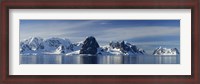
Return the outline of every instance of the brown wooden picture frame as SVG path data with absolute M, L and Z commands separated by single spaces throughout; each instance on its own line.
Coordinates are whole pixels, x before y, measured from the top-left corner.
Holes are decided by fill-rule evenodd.
M 137 84 L 200 84 L 200 72 L 199 65 L 200 67 L 199 54 L 199 0 L 109 0 L 111 1 L 105 0 L 94 0 L 96 1 L 88 0 L 33 0 L 27 1 L 15 0 L 10 0 L 6 1 L 2 1 L 1 4 L 1 53 L 0 57 L 1 61 L 0 65 L 1 69 L 0 76 L 0 83 L 3 84 L 58 84 L 69 84 L 74 83 L 74 84 L 78 83 L 85 84 L 91 83 L 98 84 L 102 84 L 106 83 L 111 84 L 119 84 L 123 83 L 128 84 L 126 83 Z M 192 11 L 191 20 L 192 18 L 192 23 L 191 27 L 192 33 L 191 32 L 192 40 L 192 51 L 192 64 L 191 62 L 192 75 L 9 75 L 9 9 L 191 9 Z

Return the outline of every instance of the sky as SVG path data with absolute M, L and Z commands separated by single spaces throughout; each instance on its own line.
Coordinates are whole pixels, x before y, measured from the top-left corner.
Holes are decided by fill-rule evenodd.
M 84 41 L 86 37 L 90 36 L 94 36 L 100 45 L 105 45 L 109 44 L 110 41 L 120 41 L 124 40 L 128 42 L 136 45 L 140 48 L 144 49 L 147 53 L 152 53 L 154 49 L 161 46 L 161 47 L 172 48 L 178 48 L 180 51 L 180 20 L 20 20 L 20 41 L 27 39 L 31 37 L 41 37 L 45 39 L 53 37 L 65 38 L 69 39 L 73 43 L 77 42 Z

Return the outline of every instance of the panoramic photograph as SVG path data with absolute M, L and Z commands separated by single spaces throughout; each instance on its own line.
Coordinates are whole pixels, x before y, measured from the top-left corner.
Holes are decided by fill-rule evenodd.
M 19 54 L 20 64 L 180 64 L 180 20 L 20 20 L 19 37 L 20 42 L 19 47 L 20 56 Z

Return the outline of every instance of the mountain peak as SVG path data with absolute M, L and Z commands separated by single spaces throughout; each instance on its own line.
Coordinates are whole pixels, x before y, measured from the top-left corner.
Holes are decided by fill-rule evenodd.
M 82 48 L 81 46 L 80 54 L 96 54 L 97 52 L 97 48 L 99 48 L 100 47 L 98 43 L 95 38 L 96 37 L 90 36 L 88 37 L 87 37 L 83 43 Z
M 177 48 L 166 48 L 158 47 L 160 48 L 156 48 L 153 53 L 153 55 L 176 55 L 180 54 Z
M 95 40 L 95 37 L 93 36 L 87 36 L 86 39 L 89 38 L 94 38 Z
M 36 41 L 43 40 L 43 38 L 39 37 L 30 37 L 27 39 L 25 39 L 31 41 L 29 42 Z
M 65 39 L 57 38 L 55 38 L 55 37 L 43 40 L 43 38 L 39 37 L 32 37 L 30 38 L 29 38 L 24 41 L 20 42 L 20 53 L 36 53 L 45 52 L 52 53 L 56 51 L 60 51 L 58 50 L 62 51 L 63 54 L 63 51 L 71 51 L 73 50 L 71 45 L 72 45 L 70 41 Z
M 142 49 L 137 48 L 137 46 L 127 42 L 128 41 L 114 42 L 113 41 L 109 43 L 109 46 L 113 49 L 119 49 L 121 52 L 131 54 L 145 54 L 145 51 Z

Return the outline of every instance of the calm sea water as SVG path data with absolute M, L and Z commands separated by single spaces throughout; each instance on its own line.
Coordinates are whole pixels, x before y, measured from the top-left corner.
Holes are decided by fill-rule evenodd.
M 180 57 L 179 55 L 175 56 L 156 56 L 152 55 L 140 56 L 97 56 L 79 55 L 74 56 L 57 55 L 47 55 L 43 54 L 41 55 L 31 55 L 25 56 L 27 55 L 21 55 L 20 58 L 20 64 L 180 64 Z

